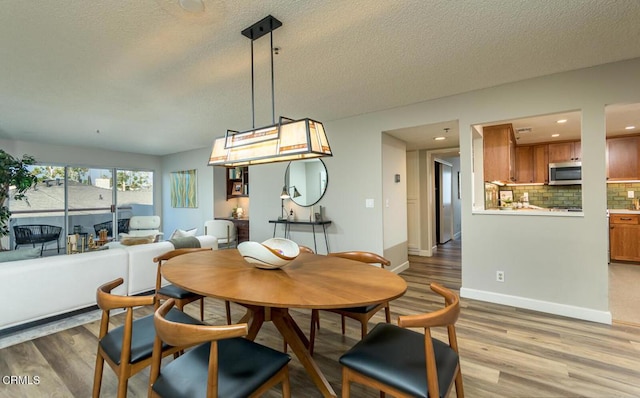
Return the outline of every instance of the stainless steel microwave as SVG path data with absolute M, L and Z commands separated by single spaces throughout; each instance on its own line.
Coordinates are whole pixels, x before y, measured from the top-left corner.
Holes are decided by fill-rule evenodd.
M 561 163 L 549 163 L 549 185 L 568 185 L 581 184 L 581 162 L 565 162 Z

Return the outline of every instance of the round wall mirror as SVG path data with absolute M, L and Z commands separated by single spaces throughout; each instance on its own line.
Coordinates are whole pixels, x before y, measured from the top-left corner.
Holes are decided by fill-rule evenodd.
M 321 159 L 310 159 L 308 160 L 301 160 L 290 162 L 286 170 L 285 177 L 285 188 L 289 194 L 292 201 L 298 205 L 304 207 L 314 206 L 323 196 L 326 191 L 328 183 L 328 175 L 326 167 L 324 163 Z

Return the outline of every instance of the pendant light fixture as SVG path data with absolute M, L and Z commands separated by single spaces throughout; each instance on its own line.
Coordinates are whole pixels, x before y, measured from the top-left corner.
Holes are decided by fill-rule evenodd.
M 323 124 L 317 121 L 307 118 L 295 120 L 281 116 L 276 124 L 275 117 L 273 50 L 273 30 L 283 25 L 280 21 L 270 15 L 260 21 L 243 30 L 241 34 L 251 40 L 252 113 L 252 129 L 242 132 L 227 130 L 225 136 L 215 140 L 208 164 L 212 166 L 221 166 L 230 167 L 279 162 L 328 156 L 332 155 Z M 265 127 L 255 128 L 254 67 L 253 42 L 268 33 L 271 40 L 271 79 L 272 101 L 272 124 Z

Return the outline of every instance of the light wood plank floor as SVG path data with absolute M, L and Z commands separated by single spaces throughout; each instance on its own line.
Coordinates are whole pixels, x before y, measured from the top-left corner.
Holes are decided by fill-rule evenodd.
M 611 326 L 575 320 L 466 299 L 462 299 L 462 313 L 457 325 L 466 397 L 640 397 L 640 328 L 622 325 Z M 39 376 L 39 385 L 6 385 L 0 380 L 0 397 L 90 397 L 96 348 L 97 321 L 0 350 L 0 375 Z M 454 290 L 460 287 L 460 257 L 459 242 L 455 241 L 440 247 L 433 258 L 410 257 L 411 268 L 401 274 L 409 284 L 408 294 L 391 303 L 393 322 L 398 315 L 430 311 L 440 307 L 443 303 L 427 288 L 430 282 L 437 281 Z M 340 334 L 339 316 L 322 312 L 315 357 L 320 367 L 339 395 L 341 385 L 338 357 L 356 342 L 359 336 L 359 325 L 349 319 L 346 337 Z M 291 363 L 292 396 L 304 398 L 320 396 L 295 357 Z M 133 377 L 129 383 L 129 397 L 146 397 L 148 370 Z M 266 324 L 256 341 L 281 350 L 282 340 L 273 326 Z M 207 299 L 206 320 L 212 323 L 224 323 L 224 307 L 220 301 Z M 102 394 L 103 398 L 115 396 L 116 377 L 106 366 Z M 304 330 L 308 330 L 309 311 L 293 311 L 293 315 Z M 352 390 L 355 397 L 377 397 L 378 393 L 355 386 Z M 241 307 L 233 306 L 233 318 L 237 320 L 243 313 Z M 186 308 L 195 317 L 199 306 L 192 304 Z M 372 320 L 372 325 L 383 320 L 382 312 Z M 266 396 L 279 397 L 281 392 L 273 390 Z M 121 316 L 115 316 L 114 325 L 122 322 Z M 444 337 L 443 331 L 436 337 Z

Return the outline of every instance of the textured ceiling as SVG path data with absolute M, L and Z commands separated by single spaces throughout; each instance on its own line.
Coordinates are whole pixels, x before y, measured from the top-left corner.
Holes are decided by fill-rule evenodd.
M 204 12 L 193 14 L 182 9 L 177 0 L 95 1 L 3 1 L 0 24 L 0 138 L 84 146 L 159 155 L 206 147 L 228 129 L 244 130 L 251 127 L 251 76 L 250 41 L 239 32 L 270 13 L 284 24 L 273 33 L 274 45 L 282 49 L 275 57 L 275 114 L 296 118 L 307 117 L 329 121 L 533 77 L 632 58 L 640 57 L 640 1 L 572 0 L 528 1 L 506 0 L 495 1 L 363 0 L 292 1 L 204 0 Z M 256 125 L 272 123 L 268 36 L 255 42 Z

